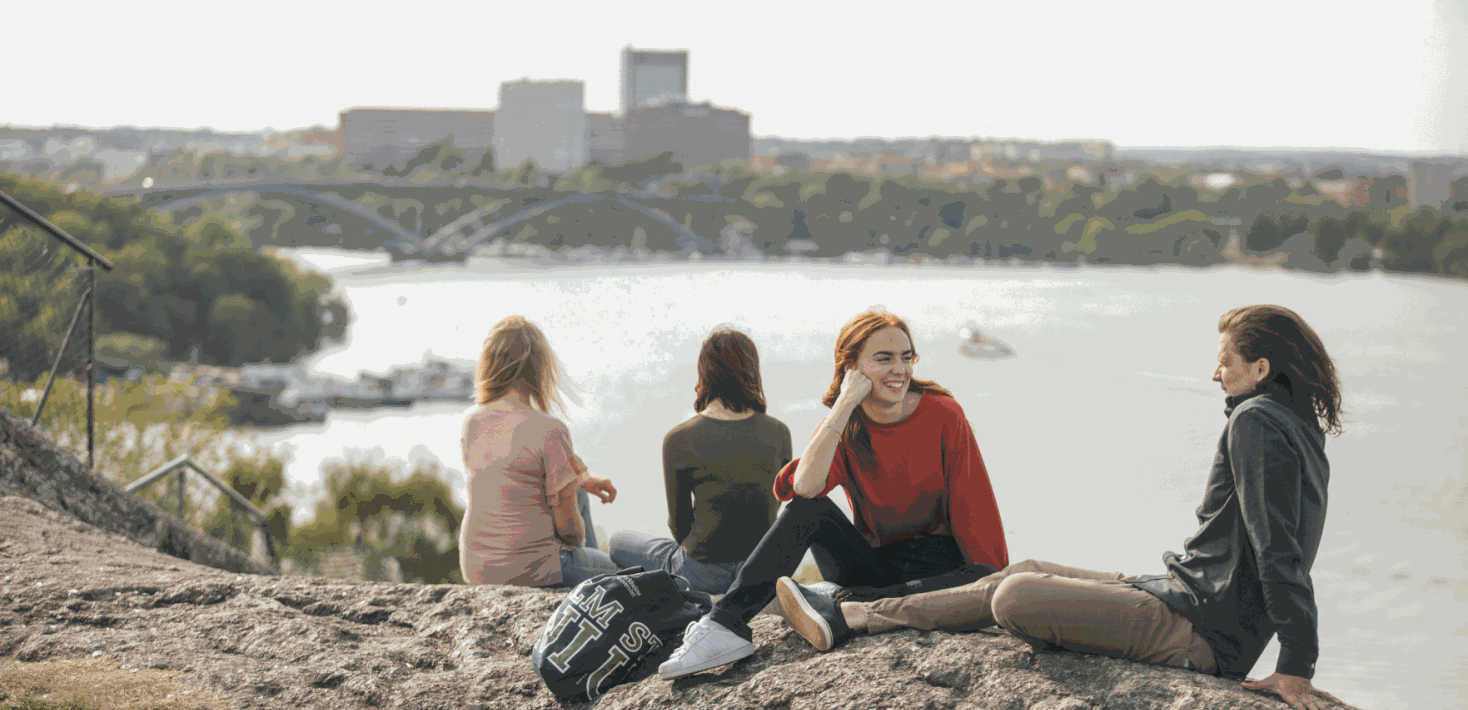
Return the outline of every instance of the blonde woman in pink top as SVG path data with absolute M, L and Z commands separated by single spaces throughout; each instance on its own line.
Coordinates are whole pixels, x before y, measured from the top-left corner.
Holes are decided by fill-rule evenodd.
M 548 412 L 550 406 L 561 409 L 559 368 L 541 329 L 521 316 L 509 316 L 495 325 L 484 344 L 476 375 L 476 407 L 464 418 L 462 445 L 467 482 L 468 506 L 459 535 L 460 564 L 465 583 L 533 586 L 574 585 L 598 574 L 617 571 L 608 554 L 596 549 L 587 505 L 589 491 L 607 504 L 616 498 L 616 490 L 607 479 L 591 475 L 573 450 L 567 426 Z

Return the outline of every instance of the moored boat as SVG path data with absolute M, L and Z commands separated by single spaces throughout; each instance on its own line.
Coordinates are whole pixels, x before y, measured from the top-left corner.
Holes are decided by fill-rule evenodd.
M 1003 341 L 983 333 L 977 324 L 971 321 L 958 331 L 960 339 L 959 352 L 964 356 L 975 359 L 1003 359 L 1017 356 L 1014 348 Z

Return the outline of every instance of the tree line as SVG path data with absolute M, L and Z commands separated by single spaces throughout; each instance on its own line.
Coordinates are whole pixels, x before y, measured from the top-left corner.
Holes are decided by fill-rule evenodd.
M 683 166 L 669 152 L 612 165 L 595 162 L 564 175 L 546 175 L 531 160 L 496 170 L 492 151 L 467 156 L 449 137 L 426 147 L 402 165 L 383 166 L 382 173 L 426 184 L 470 177 L 492 179 L 480 201 L 455 197 L 441 204 L 372 194 L 360 199 L 382 215 L 428 233 L 490 199 L 538 200 L 571 191 L 629 197 L 661 211 L 713 242 L 732 223 L 746 225 L 745 244 L 769 254 L 837 258 L 849 252 L 884 250 L 899 258 L 938 258 L 1206 266 L 1241 257 L 1264 257 L 1288 267 L 1324 271 L 1382 269 L 1458 276 L 1468 272 L 1463 250 L 1468 232 L 1468 177 L 1452 183 L 1452 197 L 1441 211 L 1408 209 L 1403 175 L 1357 176 L 1349 208 L 1315 189 L 1315 181 L 1242 174 L 1242 182 L 1221 192 L 1189 182 L 1195 171 L 1120 161 L 1088 166 L 1092 180 L 1051 179 L 1032 176 L 973 184 L 924 180 L 917 177 L 804 171 L 775 176 L 735 166 Z M 585 247 L 686 251 L 675 230 L 625 206 L 604 202 L 570 205 L 518 224 L 499 237 L 553 249 Z M 249 237 L 267 243 L 287 238 L 291 243 L 376 248 L 378 240 L 340 231 L 317 234 L 322 228 L 260 206 L 271 225 L 258 227 Z M 1339 181 L 1351 176 L 1330 167 L 1315 174 L 1317 180 Z M 1230 232 L 1240 236 L 1235 252 L 1228 251 Z
M 158 359 L 185 360 L 195 356 L 204 364 L 233 365 L 262 361 L 287 362 L 344 334 L 350 313 L 327 276 L 303 270 L 287 260 L 240 247 L 250 243 L 233 225 L 208 218 L 177 227 L 130 201 L 110 199 L 85 191 L 67 192 L 52 184 L 0 173 L 0 188 L 115 263 L 115 271 L 98 273 L 97 316 L 102 349 L 122 354 L 146 352 Z M 69 285 L 58 281 L 20 284 L 29 252 L 38 244 L 56 243 L 52 237 L 8 213 L 0 227 L 0 271 L 12 274 L 1 300 L 0 327 L 8 336 L 34 340 L 30 344 L 11 342 L 12 353 L 29 349 L 55 353 L 66 327 L 31 328 L 26 321 L 38 314 L 71 309 L 76 294 L 58 292 Z M 48 362 L 24 356 L 9 364 L 12 377 L 31 378 Z

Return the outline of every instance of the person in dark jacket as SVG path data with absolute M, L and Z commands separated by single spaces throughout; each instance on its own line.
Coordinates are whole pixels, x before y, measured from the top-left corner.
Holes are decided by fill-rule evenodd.
M 1243 678 L 1276 634 L 1281 647 L 1274 673 L 1259 681 L 1246 681 L 1243 687 L 1275 693 L 1293 707 L 1318 710 L 1335 697 L 1311 685 L 1319 652 L 1315 598 L 1310 572 L 1321 540 L 1325 518 L 1329 467 L 1323 448 L 1326 433 L 1340 434 L 1340 387 L 1335 368 L 1319 337 L 1296 313 L 1280 306 L 1260 305 L 1231 310 L 1220 318 L 1218 361 L 1213 377 L 1226 394 L 1226 423 L 1197 514 L 1200 528 L 1185 543 L 1184 555 L 1164 554 L 1165 574 L 1142 577 L 1096 572 L 1033 560 L 1016 563 L 973 583 L 944 590 L 864 602 L 859 591 L 799 586 L 801 598 L 781 611 L 800 635 L 824 648 L 859 631 L 874 633 L 901 628 L 969 630 L 997 624 L 1037 648 L 1054 647 Z

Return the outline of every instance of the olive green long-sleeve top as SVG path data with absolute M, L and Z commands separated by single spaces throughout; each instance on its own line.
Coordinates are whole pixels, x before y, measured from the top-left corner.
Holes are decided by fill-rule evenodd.
M 747 558 L 774 520 L 779 505 L 773 493 L 773 477 L 793 457 L 790 431 L 785 424 L 767 414 L 757 413 L 744 419 L 729 421 L 697 415 L 671 429 L 664 439 L 663 458 L 670 531 L 691 558 L 706 563 L 741 562 Z

